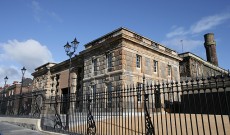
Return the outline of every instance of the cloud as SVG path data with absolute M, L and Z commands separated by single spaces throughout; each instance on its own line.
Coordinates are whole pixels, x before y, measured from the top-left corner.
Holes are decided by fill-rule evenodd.
M 61 23 L 62 22 L 64 21 L 54 12 L 48 12 L 48 15 L 55 19 L 56 20 Z
M 200 34 L 208 30 L 210 30 L 222 24 L 229 19 L 230 19 L 230 13 L 227 13 L 223 14 L 218 14 L 201 18 L 201 19 L 194 23 L 188 28 L 187 29 L 182 26 L 173 26 L 171 31 L 170 32 L 166 34 L 166 39 L 162 41 L 162 43 L 167 45 L 167 46 L 172 48 L 177 51 L 180 52 L 182 51 L 182 45 L 181 40 L 183 40 L 184 52 L 187 51 L 192 51 L 200 47 L 201 45 L 203 48 L 203 41 L 200 40 L 200 37 L 199 39 L 195 39 L 196 35 L 199 34 Z
M 182 35 L 186 35 L 187 33 L 184 29 L 183 27 L 174 27 L 174 30 L 173 31 L 166 34 L 166 37 L 169 38 L 180 35 L 181 36 Z
M 53 62 L 52 54 L 51 53 L 46 46 L 43 45 L 37 41 L 32 39 L 28 39 L 30 40 L 22 41 L 14 40 L 10 40 L 6 43 L 1 43 L 0 46 L 0 63 L 1 61 L 0 70 L 0 79 L 2 79 L 2 81 L 0 81 L 0 86 L 4 86 L 3 79 L 6 75 L 10 79 L 8 80 L 8 84 L 12 83 L 14 81 L 20 81 L 22 76 L 21 69 L 24 65 L 27 70 L 26 71 L 25 77 L 29 77 L 32 78 L 31 73 L 33 73 L 35 68 L 44 64 L 48 62 Z
M 183 48 L 183 52 L 186 52 L 191 51 L 197 48 L 202 46 L 203 48 L 202 44 L 203 46 L 203 41 L 199 40 L 189 39 L 184 38 L 186 37 L 181 38 L 183 37 L 176 37 L 178 38 L 173 38 L 169 40 L 162 41 L 162 43 L 168 46 L 168 47 L 173 49 L 180 53 L 182 52 L 182 46 Z
M 230 14 L 218 14 L 220 15 L 216 15 L 205 17 L 203 18 L 193 25 L 192 25 L 190 29 L 191 33 L 198 33 L 214 28 L 214 27 L 219 25 L 223 23 L 225 21 L 229 19 L 230 19 Z
M 32 5 L 33 9 L 35 12 L 39 12 L 43 10 L 42 9 L 37 1 L 32 1 Z
M 184 27 L 177 27 L 173 26 L 173 31 L 170 32 L 165 35 L 167 36 L 165 37 L 170 38 L 178 36 L 183 36 L 188 35 L 195 34 L 203 32 L 207 30 L 209 30 L 223 23 L 227 20 L 230 19 L 230 13 L 226 13 L 226 14 L 213 15 L 213 16 L 204 17 L 200 20 L 190 26 L 190 28 L 186 30 Z
M 20 76 L 21 78 L 21 72 L 20 74 L 19 69 L 16 68 L 18 67 L 12 66 L 8 66 L 10 67 L 2 65 L 0 67 L 0 79 L 3 81 L 0 81 L 0 86 L 3 86 L 4 85 L 3 78 L 5 78 L 6 75 L 8 78 L 7 84 L 8 84 L 16 80 L 19 81 Z
M 47 47 L 41 44 L 38 41 L 31 39 L 24 41 L 21 42 L 16 40 L 11 40 L 6 43 L 3 44 L 3 48 L 4 54 L 2 54 L 2 56 L 3 60 L 8 61 L 10 61 L 9 60 L 17 63 L 22 66 L 25 66 L 31 74 L 33 72 L 35 68 L 43 64 L 51 61 L 52 62 L 53 60 L 51 52 L 49 51 Z
M 44 22 L 46 20 L 43 18 L 51 18 L 61 23 L 62 21 L 63 23 L 63 21 L 60 16 L 57 15 L 59 14 L 54 13 L 56 12 L 46 10 L 41 7 L 39 2 L 37 1 L 32 1 L 31 6 L 31 7 L 33 11 L 33 15 L 35 20 L 40 23 L 40 22 Z
M 38 2 L 36 1 L 32 1 L 31 6 L 34 13 L 34 18 L 37 22 L 41 22 L 41 18 L 40 14 L 43 10 L 40 6 Z

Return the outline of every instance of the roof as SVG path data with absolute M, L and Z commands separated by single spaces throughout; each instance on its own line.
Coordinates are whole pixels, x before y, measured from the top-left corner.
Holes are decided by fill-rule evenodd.
M 164 53 L 166 53 L 164 52 L 174 55 L 172 56 L 177 56 L 174 58 L 181 60 L 176 51 L 169 48 L 152 40 L 134 32 L 126 28 L 122 27 L 119 28 L 114 30 L 113 31 L 106 34 L 88 43 L 84 45 L 86 49 L 79 53 L 81 54 L 85 52 L 85 50 L 87 50 L 93 46 L 102 43 L 108 39 L 113 37 L 117 37 L 119 35 L 123 35 L 123 34 L 132 38 L 140 39 L 141 43 L 140 44 L 149 48 L 151 48 L 155 50 L 162 50 L 159 52 Z M 158 49 L 155 48 L 157 47 Z
M 150 39 L 141 35 L 136 33 L 136 32 L 133 31 L 128 29 L 129 28 L 121 27 L 120 28 L 113 30 L 113 31 L 106 34 L 88 43 L 84 45 L 86 47 L 93 43 L 103 39 L 104 38 L 110 35 L 116 34 L 118 32 L 122 30 L 129 31 L 127 32 L 133 33 L 137 35 L 142 37 L 143 38 L 158 44 L 172 51 L 176 52 L 176 51 L 169 48 L 159 43 L 157 43 L 157 42 Z
M 4 88 L 2 88 L 2 90 L 0 92 L 1 93 L 5 91 L 6 92 L 13 89 L 17 86 L 20 86 L 21 87 L 21 83 L 18 83 L 11 85 Z M 33 80 L 30 78 L 24 78 L 23 81 L 23 85 L 22 86 L 25 87 L 30 86 L 31 85 Z
M 181 53 L 178 55 L 182 58 L 188 57 L 192 57 L 197 60 L 201 61 L 203 64 L 216 70 L 220 70 L 219 71 L 227 73 L 228 71 L 224 69 L 209 62 L 194 54 L 190 52 L 184 52 L 186 53 Z
M 31 85 L 33 81 L 31 78 L 27 78 L 23 79 L 23 87 Z
M 122 30 L 122 29 L 126 29 L 122 27 L 119 28 L 114 30 L 113 31 L 106 34 L 88 43 L 84 45 L 86 47 L 90 45 L 92 43 L 104 38 L 112 34 Z
M 45 67 L 50 64 L 54 64 L 55 65 L 57 63 L 48 62 L 36 68 L 35 70 L 37 70 L 41 68 Z

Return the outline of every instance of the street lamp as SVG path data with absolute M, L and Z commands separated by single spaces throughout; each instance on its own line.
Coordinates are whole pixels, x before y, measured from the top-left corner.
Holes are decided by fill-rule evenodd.
M 26 68 L 24 67 L 21 69 L 22 73 L 22 77 L 21 82 L 20 95 L 19 103 L 18 112 L 18 116 L 20 114 L 22 110 L 21 111 L 22 101 L 22 91 L 23 83 L 24 75 L 26 71 Z
M 7 75 L 4 79 L 5 83 L 5 86 L 8 79 Z
M 22 94 L 22 87 L 23 83 L 24 75 L 26 71 L 26 68 L 24 67 L 21 69 L 22 73 L 22 80 L 21 81 L 22 85 L 21 83 L 20 95 Z
M 6 89 L 6 83 L 8 79 L 7 75 L 4 79 L 5 83 L 4 88 L 4 96 L 7 96 L 5 95 Z
M 76 38 L 71 42 L 71 46 L 67 41 L 66 45 L 64 45 L 65 53 L 66 51 L 67 56 L 69 56 L 69 67 L 68 82 L 68 92 L 67 101 L 67 105 L 66 120 L 66 130 L 70 129 L 69 128 L 69 114 L 70 104 L 69 106 L 70 102 L 69 103 L 70 95 L 70 76 L 71 68 L 72 60 L 71 60 L 73 55 L 75 52 L 79 43 Z

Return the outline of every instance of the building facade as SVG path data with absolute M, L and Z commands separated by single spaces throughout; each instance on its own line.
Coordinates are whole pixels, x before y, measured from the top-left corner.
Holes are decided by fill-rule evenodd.
M 8 115 L 16 113 L 18 111 L 17 109 L 19 106 L 19 102 L 21 94 L 24 96 L 32 92 L 32 79 L 28 78 L 23 78 L 23 82 L 22 84 L 16 81 L 14 81 L 12 85 L 8 85 L 4 87 L 4 88 L 0 93 L 0 106 L 1 114 L 6 114 Z M 25 98 L 25 100 L 23 100 L 23 105 L 28 106 L 30 103 L 31 105 L 32 100 L 28 98 Z M 7 110 L 9 111 L 6 111 Z
M 198 77 L 199 78 L 204 77 L 204 78 L 216 75 L 227 74 L 228 72 L 224 69 L 218 66 L 218 62 L 216 50 L 216 43 L 214 39 L 214 34 L 212 33 L 208 33 L 204 35 L 204 46 L 206 50 L 207 61 L 196 55 L 190 52 L 187 52 L 179 54 L 179 56 L 183 59 L 180 63 L 180 76 L 182 80 L 187 80 L 185 79 L 193 78 L 193 79 Z
M 123 28 L 120 28 L 85 45 L 85 50 L 80 53 L 84 58 L 84 68 L 83 91 L 85 93 L 89 93 L 91 96 L 96 98 L 96 93 L 108 93 L 108 97 L 102 97 L 109 100 L 105 102 L 111 102 L 109 95 L 115 96 L 111 94 L 118 89 L 120 89 L 126 86 L 134 85 L 136 87 L 141 87 L 143 81 L 143 77 L 145 77 L 146 83 L 151 84 L 157 83 L 159 81 L 165 81 L 170 80 L 178 81 L 180 80 L 179 71 L 179 63 L 181 59 L 176 52 L 164 46 L 127 29 Z M 141 100 L 139 97 L 137 100 Z
M 188 52 L 180 54 L 179 55 L 180 57 L 184 59 L 182 60 L 184 61 L 180 62 L 180 75 L 182 80 L 188 79 L 190 78 L 194 78 L 192 79 L 199 77 L 197 78 L 206 77 L 204 78 L 211 76 L 225 74 L 229 73 L 224 69 L 219 67 L 211 63 L 204 60 L 198 56 L 192 53 Z
M 110 99 L 111 93 L 125 86 L 132 85 L 139 87 L 141 87 L 143 82 L 143 77 L 145 77 L 146 83 L 151 84 L 157 83 L 159 81 L 173 80 L 178 81 L 180 80 L 179 67 L 179 62 L 182 60 L 176 52 L 156 42 L 142 36 L 125 28 L 119 28 L 85 45 L 85 50 L 81 51 L 79 54 L 72 58 L 72 65 L 70 73 L 70 89 L 72 94 L 76 94 L 76 97 L 82 97 L 82 95 L 91 95 L 92 100 L 98 97 L 98 93 L 107 93 L 106 101 L 102 101 L 106 104 L 112 105 Z M 33 74 L 34 78 L 33 82 L 34 90 L 46 90 L 46 97 L 57 95 L 64 95 L 68 93 L 68 88 L 69 60 L 57 64 L 53 63 L 48 63 L 37 68 Z M 134 100 L 141 100 L 139 98 Z

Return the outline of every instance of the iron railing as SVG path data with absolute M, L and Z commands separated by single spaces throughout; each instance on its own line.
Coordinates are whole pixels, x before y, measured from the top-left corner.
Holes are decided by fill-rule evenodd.
M 41 112 L 42 112 L 44 96 L 44 91 L 35 91 L 37 92 L 22 93 L 22 94 L 6 96 L 0 98 L 0 115 L 1 117 L 5 116 L 14 117 L 25 117 L 36 118 L 40 118 Z M 20 103 L 21 101 L 21 105 L 20 107 Z
M 71 94 L 69 98 L 67 95 L 45 97 L 45 91 L 39 91 L 28 93 L 24 93 L 21 95 L 14 95 L 0 98 L 0 112 L 1 116 L 21 117 L 28 117 L 41 118 L 41 126 L 43 130 L 51 131 L 70 134 L 107 135 L 137 135 L 141 134 L 150 135 L 159 135 L 170 134 L 180 135 L 189 134 L 193 135 L 214 134 L 212 135 L 221 134 L 226 135 L 230 134 L 230 77 L 229 74 L 224 76 L 223 75 L 206 78 L 198 78 L 191 80 L 182 81 L 178 82 L 174 81 L 168 81 L 156 82 L 153 84 L 146 84 L 148 78 L 143 78 L 143 82 L 138 83 L 137 88 L 135 85 L 123 86 L 113 86 L 112 90 L 103 89 L 99 89 L 95 92 L 85 91 L 81 95 Z M 20 98 L 23 104 L 19 113 L 17 112 Z M 69 112 L 69 121 L 66 120 L 66 113 Z M 68 128 L 65 127 L 68 123 Z
M 145 77 L 143 80 L 142 85 L 134 86 L 135 85 L 120 87 L 122 86 L 114 86 L 112 91 L 97 89 L 97 92 L 91 93 L 88 91 L 83 91 L 83 96 L 78 96 L 73 93 L 70 97 L 64 96 L 52 96 L 46 99 L 45 104 L 45 113 L 42 114 L 42 120 L 41 125 L 42 129 L 52 131 L 73 134 L 108 135 L 137 135 L 141 134 L 152 135 L 160 135 L 169 134 L 182 135 L 187 134 L 196 135 L 211 134 L 215 135 L 218 134 L 225 135 L 230 134 L 230 105 L 230 75 L 225 76 L 218 76 L 206 78 L 207 79 L 202 78 L 177 82 L 175 81 L 167 81 L 157 82 L 153 84 L 149 84 L 145 83 Z M 66 105 L 70 106 L 68 129 L 66 127 Z M 65 98 L 69 98 L 71 100 L 66 100 Z

